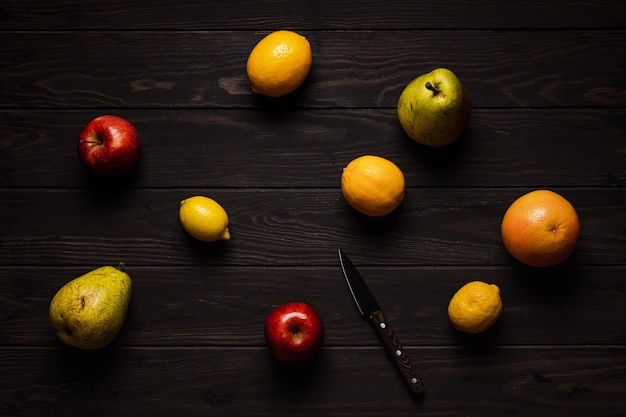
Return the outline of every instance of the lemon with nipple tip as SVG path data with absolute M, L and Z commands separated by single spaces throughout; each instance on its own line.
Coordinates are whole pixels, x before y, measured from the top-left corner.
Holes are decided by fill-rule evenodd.
M 500 316 L 502 311 L 503 306 L 500 294 L 499 286 L 481 281 L 472 281 L 461 287 L 453 296 L 448 305 L 448 314 L 451 324 L 459 331 L 472 334 L 480 333 L 486 330 L 494 324 Z
M 190 235 L 196 239 L 205 242 L 213 242 L 221 240 L 230 240 L 230 236 L 228 215 L 222 206 L 216 200 L 203 196 L 193 196 L 181 201 L 179 212 L 179 219 L 185 231 Z

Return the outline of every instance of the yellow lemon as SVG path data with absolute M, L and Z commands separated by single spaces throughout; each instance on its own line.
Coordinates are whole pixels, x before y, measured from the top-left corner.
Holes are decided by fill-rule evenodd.
M 455 293 L 450 302 L 448 308 L 448 315 L 452 324 L 457 330 L 468 333 L 474 334 L 482 332 L 486 330 L 494 324 L 500 316 L 502 309 L 502 304 L 499 287 L 494 284 L 490 284 L 480 281 L 474 281 L 466 284 Z
M 292 31 L 282 30 L 268 34 L 252 50 L 247 60 L 246 69 L 251 86 L 253 92 L 271 97 L 277 97 L 285 95 L 293 91 L 302 84 L 308 75 L 312 64 L 312 53 L 310 44 L 305 37 Z
M 354 209 L 368 216 L 382 216 L 390 213 L 403 201 L 405 192 L 405 182 L 404 175 L 398 166 L 391 161 L 382 157 L 373 155 L 364 155 L 351 161 L 343 170 L 341 178 L 341 187 L 344 198 Z
M 227 214 L 221 205 L 214 200 L 204 196 L 194 196 L 181 201 L 180 205 L 179 216 L 182 225 L 186 232 L 196 239 L 206 242 L 213 242 L 219 240 L 226 240 L 230 239 L 230 233 L 228 227 L 229 222 Z

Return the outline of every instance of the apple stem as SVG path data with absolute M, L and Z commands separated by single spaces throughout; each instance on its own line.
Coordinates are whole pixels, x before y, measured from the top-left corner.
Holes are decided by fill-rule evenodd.
M 434 95 L 436 95 L 440 93 L 441 91 L 435 87 L 429 82 L 427 82 L 425 86 L 426 86 L 426 88 L 434 93 Z
M 122 261 L 120 261 L 117 267 L 118 270 L 123 271 L 123 270 L 125 267 L 125 263 Z

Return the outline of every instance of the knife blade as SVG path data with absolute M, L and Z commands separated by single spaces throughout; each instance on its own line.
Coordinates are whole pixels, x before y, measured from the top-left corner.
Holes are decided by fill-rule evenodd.
M 381 308 L 363 278 L 342 249 L 338 249 L 339 258 L 343 273 L 353 298 L 362 316 L 370 321 L 384 345 L 410 391 L 412 393 L 418 396 L 422 395 L 424 391 L 422 380 L 400 342 L 394 333 Z

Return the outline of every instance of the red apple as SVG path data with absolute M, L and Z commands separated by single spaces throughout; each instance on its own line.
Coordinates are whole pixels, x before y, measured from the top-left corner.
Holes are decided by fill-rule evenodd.
M 300 362 L 310 358 L 318 352 L 324 339 L 324 328 L 321 318 L 309 304 L 298 302 L 292 302 L 280 306 L 271 312 L 265 323 L 265 340 L 270 351 L 276 359 L 286 362 Z
M 79 135 L 78 150 L 79 157 L 88 170 L 95 174 L 105 176 L 117 176 L 128 172 L 135 166 L 138 160 L 140 151 L 140 145 L 137 132 L 133 125 L 125 119 L 110 115 L 103 115 L 92 120 L 87 124 Z

